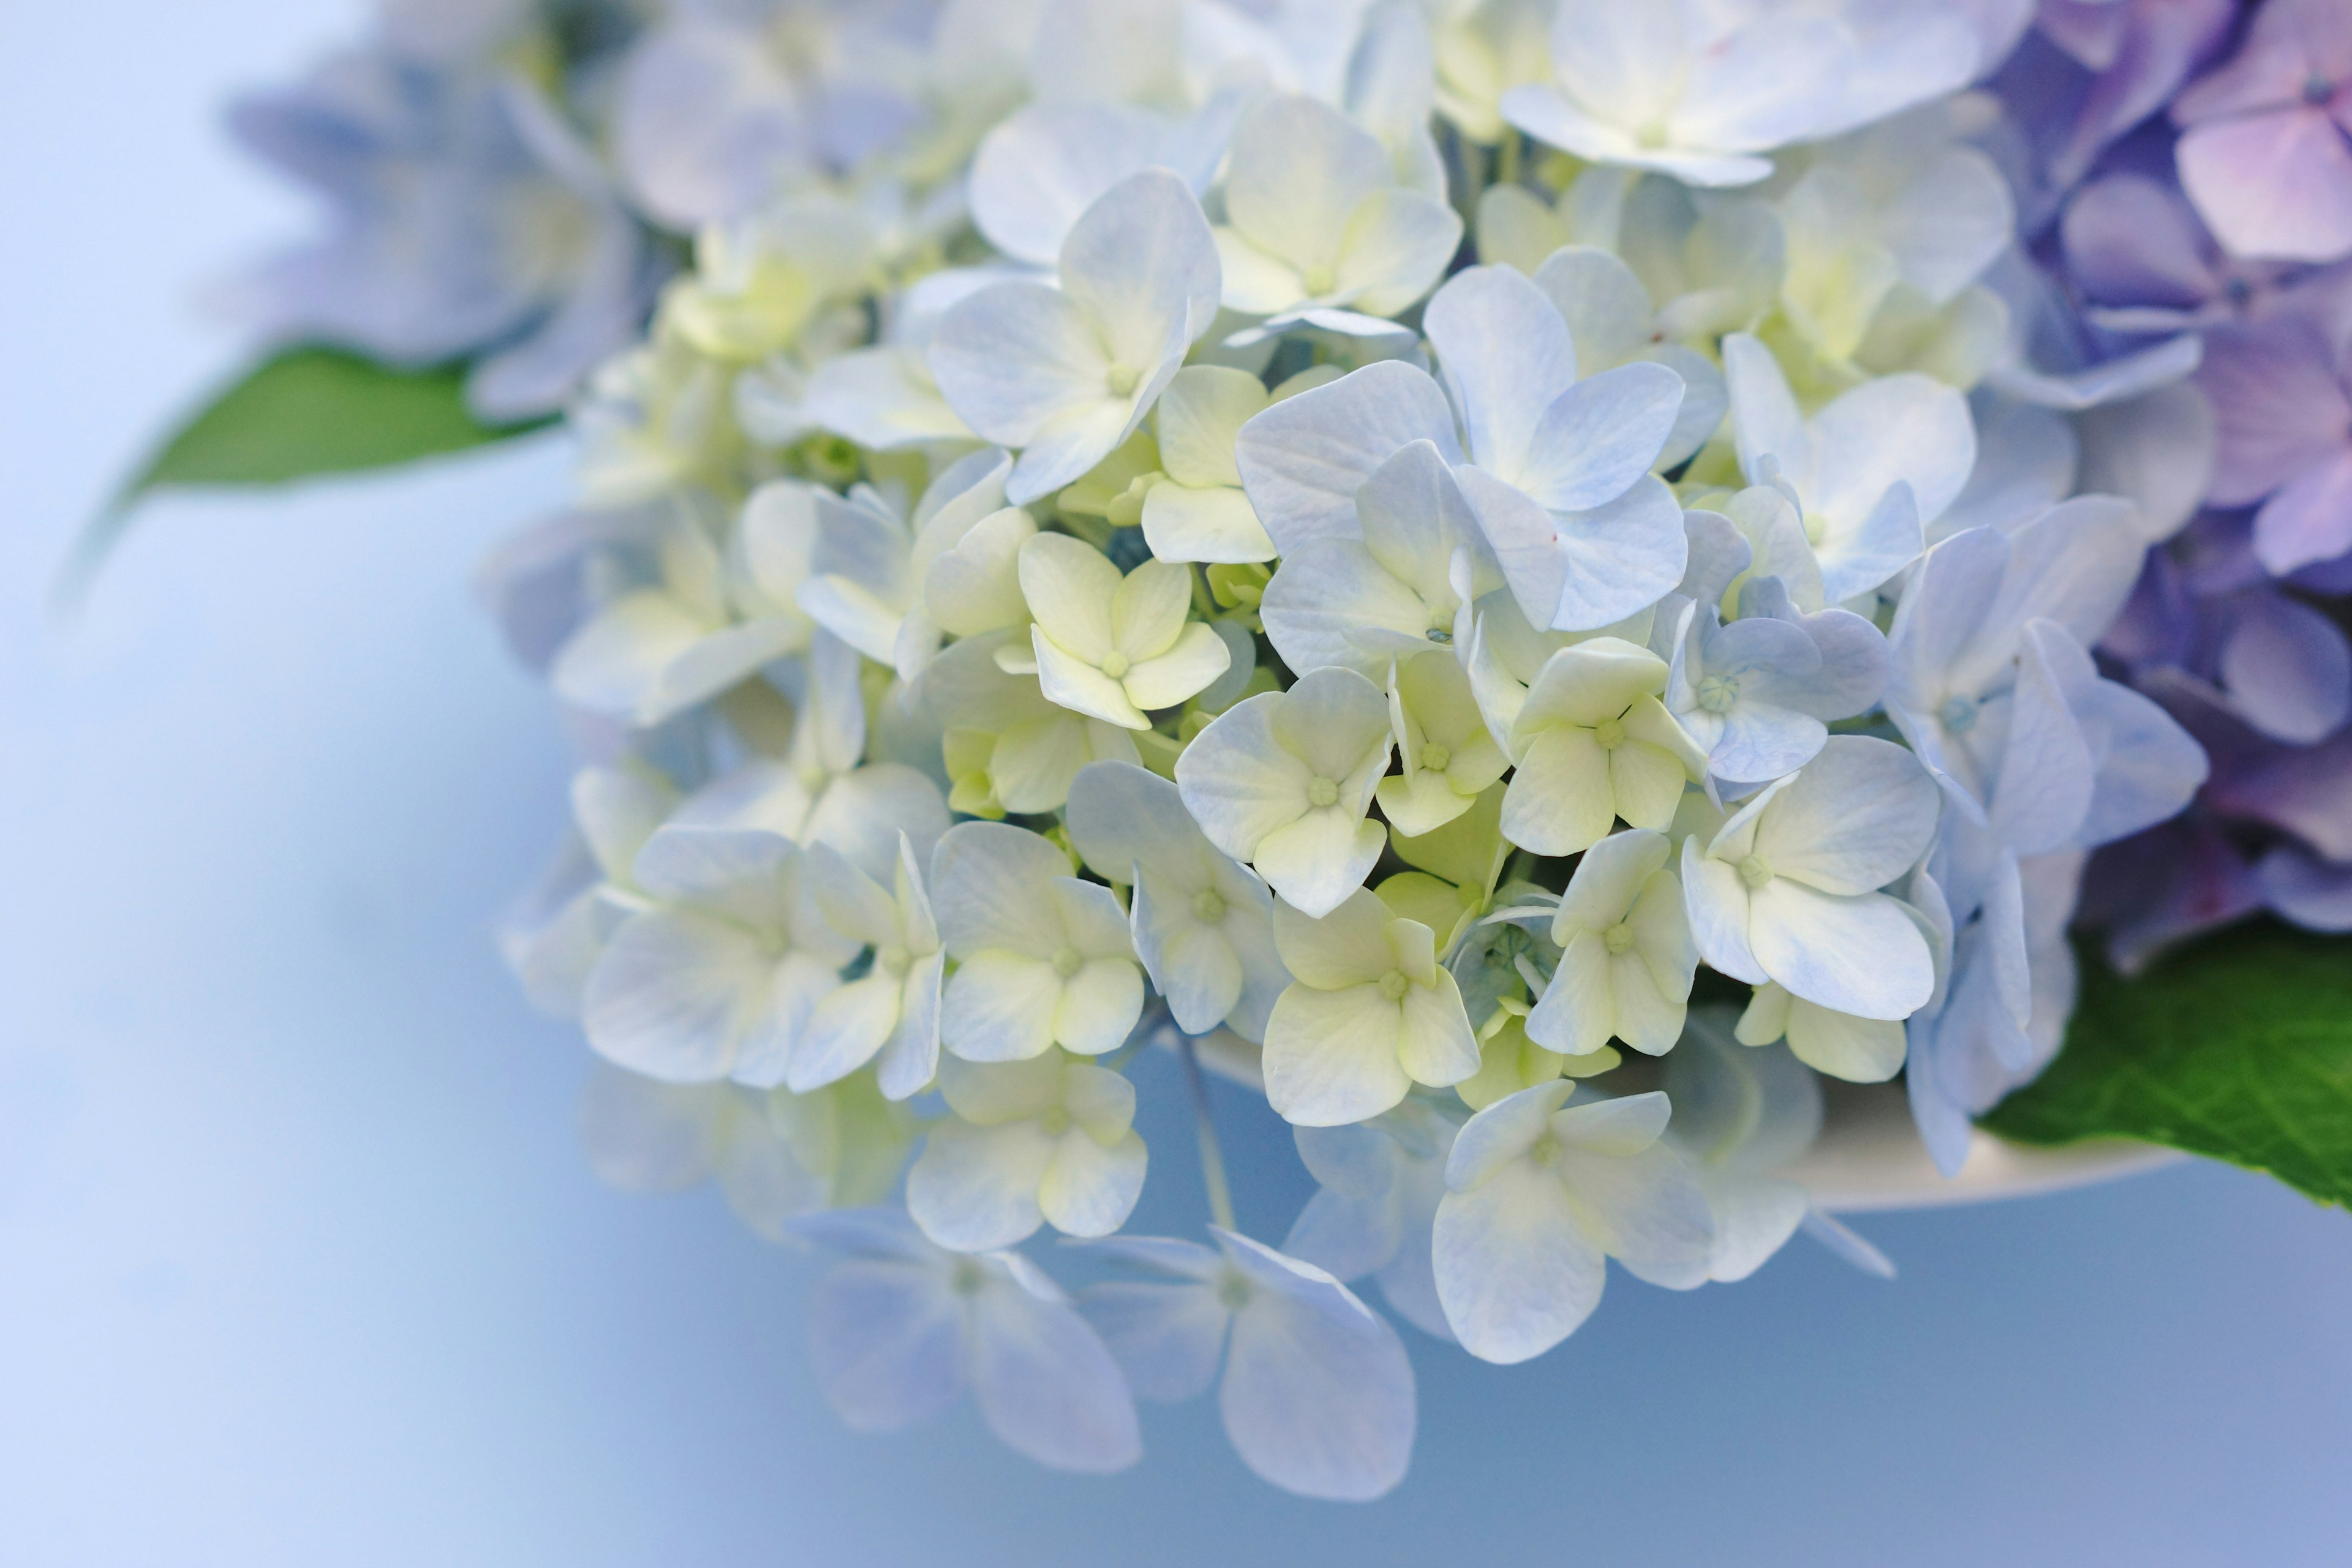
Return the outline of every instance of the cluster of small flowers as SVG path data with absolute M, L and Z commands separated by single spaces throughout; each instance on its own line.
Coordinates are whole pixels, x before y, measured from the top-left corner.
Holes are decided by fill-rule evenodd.
M 592 1146 L 614 1180 L 666 1187 L 715 1174 L 753 1224 L 850 1254 L 819 1284 L 812 1319 L 827 1396 L 861 1429 L 920 1419 L 968 1387 L 1001 1437 L 1049 1465 L 1116 1469 L 1139 1452 L 1131 1396 L 1187 1397 L 1219 1381 L 1226 1429 L 1253 1469 L 1311 1496 L 1373 1497 L 1403 1474 L 1415 1415 L 1402 1342 L 1344 1282 L 1370 1277 L 1402 1319 L 1498 1363 L 1541 1353 L 1594 1310 L 1608 1260 L 1670 1289 L 1745 1278 L 1801 1227 L 1874 1262 L 1784 1172 L 1821 1131 L 1823 1079 L 1904 1085 L 1929 1153 L 1956 1172 L 1977 1114 L 2047 1063 L 2073 1005 L 2070 924 L 2093 849 L 2256 811 L 2230 767 L 2182 823 L 2208 763 L 2172 709 L 2302 747 L 2343 726 L 2343 637 L 2294 596 L 2352 540 L 2352 427 L 2312 285 L 2226 255 L 2137 151 L 2175 86 L 2240 26 L 2226 4 L 1507 0 L 720 0 L 495 9 L 404 0 L 381 47 L 242 122 L 283 162 L 339 193 L 338 238 L 268 277 L 276 324 L 421 360 L 478 347 L 481 408 L 529 413 L 572 387 L 583 499 L 501 552 L 488 579 L 518 649 L 546 669 L 592 760 L 572 791 L 578 841 L 507 937 L 534 1001 L 578 1019 L 607 1066 L 588 1103 Z M 2312 216 L 2310 168 L 2352 185 L 2327 5 L 2271 0 L 2237 58 L 2174 103 L 2190 200 L 2231 247 L 2351 245 L 2352 197 Z M 1213 1243 L 1120 1237 L 1148 1167 L 1126 1063 L 1153 1045 L 1262 1089 L 1321 1188 L 1278 1249 L 1236 1233 L 1212 1159 Z M 1068 1295 L 1014 1247 L 1050 1225 L 1120 1278 Z M 1701 966 L 1748 989 L 1744 1006 L 1693 1005 Z
M 2352 593 L 2352 9 L 2336 0 L 2275 0 L 2250 8 L 2222 0 L 2042 5 L 2036 30 L 1989 85 L 2011 110 L 2006 160 L 2023 201 L 2043 353 L 2070 371 L 2093 420 L 2136 419 L 2171 432 L 2143 477 L 2142 500 L 2168 537 L 2102 647 L 2117 669 L 2185 723 L 2211 757 L 2212 778 L 2190 813 L 2099 856 L 2086 891 L 2086 911 L 2110 931 L 2110 955 L 2131 969 L 2179 938 L 2262 909 L 2314 929 L 2352 931 L 2352 668 L 2345 595 Z M 2017 427 L 2016 475 L 2046 464 L 2046 494 L 2065 484 L 2074 451 L 2052 433 Z

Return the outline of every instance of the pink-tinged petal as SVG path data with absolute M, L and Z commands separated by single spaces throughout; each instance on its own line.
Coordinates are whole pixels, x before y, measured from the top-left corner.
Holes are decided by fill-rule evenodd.
M 2209 335 L 2197 382 L 2213 405 L 2219 442 L 2210 501 L 2221 507 L 2239 506 L 2256 501 L 2344 450 L 2352 428 L 2352 405 L 2321 341 L 2306 321 L 2283 316 L 2257 325 L 2221 330 Z
M 2311 467 L 2274 493 L 2256 515 L 2253 531 L 2254 553 L 2273 574 L 2284 575 L 2307 565 L 2335 559 L 2352 550 L 2352 445 L 2347 445 L 2331 460 Z
M 2184 135 L 2175 153 L 2184 188 L 2201 216 L 2228 250 L 2240 257 L 2326 263 L 2352 254 L 2352 146 L 2335 121 L 2315 106 L 2199 125 Z
M 2176 123 L 2186 126 L 2223 116 L 2242 114 L 2296 103 L 2313 80 L 2338 82 L 2352 73 L 2352 16 L 2338 0 L 2272 0 L 2258 8 L 2243 46 L 2234 58 L 2180 94 L 2171 111 Z

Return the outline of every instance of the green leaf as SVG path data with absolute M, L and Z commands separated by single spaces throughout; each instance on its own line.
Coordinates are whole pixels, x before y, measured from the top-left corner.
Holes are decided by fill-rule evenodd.
M 77 599 L 125 530 L 132 507 L 159 489 L 265 487 L 314 477 L 376 469 L 501 441 L 543 427 L 550 420 L 495 427 L 476 421 L 463 400 L 466 368 L 460 364 L 414 371 L 392 368 L 341 350 L 308 345 L 287 350 L 260 364 L 184 423 L 84 532 L 68 566 L 60 597 Z
M 2140 976 L 2125 980 L 2085 951 L 2081 999 L 2061 1053 L 2042 1078 L 2009 1097 L 1983 1120 L 1989 1129 L 2011 1140 L 2047 1145 L 2116 1135 L 2158 1143 L 2265 1172 L 2324 1203 L 2352 1205 L 2352 942 L 2305 933 L 2266 922 L 2228 931 L 2166 958 Z

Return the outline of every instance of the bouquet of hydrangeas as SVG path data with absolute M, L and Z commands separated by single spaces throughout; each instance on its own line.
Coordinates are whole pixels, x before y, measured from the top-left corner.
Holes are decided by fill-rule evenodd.
M 1573 1332 L 1609 1261 L 1672 1289 L 1745 1279 L 1800 1229 L 1884 1271 L 1822 1173 L 1847 1127 L 1906 1106 L 1919 1164 L 2101 1136 L 2168 1144 L 2274 1171 L 2319 1198 L 2352 1197 L 2352 14 L 2339 0 L 387 0 L 373 36 L 232 125 L 252 150 L 320 191 L 320 240 L 225 291 L 273 352 L 185 428 L 131 492 L 375 467 L 562 419 L 579 447 L 575 501 L 488 564 L 485 587 L 520 654 L 545 670 L 586 757 L 574 834 L 505 936 L 533 1000 L 575 1017 L 601 1059 L 591 1142 L 619 1180 L 717 1176 L 746 1219 L 844 1256 L 814 1288 L 821 1377 L 852 1426 L 891 1428 L 969 1390 L 1004 1441 L 1047 1465 L 1108 1471 L 1139 1453 L 1134 1397 L 1219 1390 L 1242 1457 L 1274 1483 L 1339 1499 L 1395 1485 L 1415 1427 L 1400 1336 L 1350 1282 L 1434 1337 L 1515 1363 Z M 1320 1186 L 1285 1237 L 1235 1229 L 1203 1085 L 1211 1071 L 1261 1091 Z M 1146 1179 L 1138 1051 L 1180 1057 L 1201 1120 L 1204 1238 L 1121 1234 Z

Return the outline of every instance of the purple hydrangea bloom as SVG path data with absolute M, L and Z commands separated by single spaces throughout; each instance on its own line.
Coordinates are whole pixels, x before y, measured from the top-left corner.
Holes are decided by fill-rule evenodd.
M 2185 130 L 2177 153 L 2183 186 L 2209 225 L 2235 255 L 2324 263 L 2352 255 L 2352 8 L 2339 0 L 2269 0 L 2255 12 L 2240 49 L 2227 63 L 2185 89 L 2172 105 L 2172 120 Z
M 2301 307 L 2278 310 L 2262 321 L 2230 325 L 2210 333 L 2199 379 L 2216 412 L 2220 442 L 2210 502 L 2221 507 L 2257 505 L 2252 531 L 2252 552 L 2266 570 L 2282 575 L 2352 552 L 2352 330 L 2346 288 L 2322 287 L 2299 291 Z
M 2242 259 L 2222 249 L 2175 184 L 2146 174 L 2126 170 L 2101 176 L 2079 188 L 2061 218 L 2060 234 L 2065 267 L 2092 324 L 2114 332 L 2170 332 L 2260 318 L 2279 299 L 2282 289 L 2308 275 L 2303 266 Z

